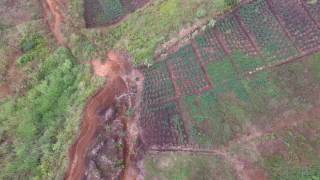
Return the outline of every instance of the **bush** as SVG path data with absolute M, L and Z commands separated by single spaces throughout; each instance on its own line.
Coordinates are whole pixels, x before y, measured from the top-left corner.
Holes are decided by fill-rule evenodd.
M 224 0 L 226 6 L 232 7 L 236 5 L 237 5 L 238 1 L 239 0 Z
M 21 50 L 24 54 L 16 60 L 19 65 L 22 65 L 28 63 L 28 62 L 40 57 L 46 57 L 46 55 L 48 52 L 48 50 L 46 46 L 46 42 L 42 35 L 36 34 L 30 34 L 32 35 L 26 34 L 24 38 L 22 40 L 20 44 L 20 48 Z
M 0 166 L 2 169 L 0 175 L 0 179 L 20 179 L 19 177 L 26 176 L 31 178 L 46 179 L 53 179 L 65 158 L 60 158 L 65 152 L 68 145 L 73 137 L 74 129 L 77 128 L 77 123 L 80 118 L 73 116 L 78 116 L 83 107 L 85 100 L 96 86 L 94 86 L 88 69 L 81 65 L 77 65 L 74 58 L 68 49 L 63 48 L 59 48 L 51 55 L 42 61 L 39 61 L 38 68 L 34 74 L 36 80 L 31 88 L 26 92 L 24 96 L 19 97 L 15 100 L 11 99 L 9 102 L 0 104 L 0 132 L 3 128 L 2 134 L 7 134 L 14 143 L 4 144 L 0 144 L 0 149 L 7 149 L 5 153 L 7 155 L 5 161 L 1 159 Z

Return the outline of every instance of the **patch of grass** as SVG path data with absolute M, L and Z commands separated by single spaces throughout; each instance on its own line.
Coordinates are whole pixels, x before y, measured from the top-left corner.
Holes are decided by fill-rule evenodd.
M 250 71 L 252 71 L 256 69 L 257 67 L 261 67 L 263 64 L 262 60 L 259 58 L 255 57 L 251 57 L 243 53 L 239 52 L 236 52 L 232 54 L 231 57 L 234 61 L 234 62 L 238 68 L 243 73 Z
M 223 59 L 225 60 L 215 62 L 211 62 L 206 66 L 206 70 L 211 81 L 213 82 L 214 86 L 218 86 L 225 82 L 229 80 L 236 79 L 236 73 L 234 68 L 230 60 L 231 59 Z
M 199 96 L 188 96 L 184 98 L 185 109 L 183 110 L 187 112 L 191 119 L 191 129 L 189 133 L 191 138 L 197 143 L 203 146 L 221 145 L 225 143 L 231 139 L 234 135 L 242 132 L 244 128 L 250 121 L 250 116 L 245 106 L 241 104 L 241 103 L 230 89 L 227 89 L 223 92 L 217 92 L 214 88 L 212 91 L 206 92 Z
M 320 53 L 314 55 L 309 59 L 311 59 L 310 68 L 313 74 L 314 78 L 320 81 Z
M 316 154 L 316 150 L 312 148 L 312 143 L 308 142 L 305 136 L 294 131 L 287 131 L 283 134 L 278 134 L 278 138 L 281 138 L 287 149 L 286 155 L 283 155 L 284 152 L 280 153 L 274 153 L 264 157 L 263 163 L 268 172 L 272 179 L 279 180 L 312 180 L 320 178 L 320 163 L 319 159 Z
M 219 158 L 214 156 L 199 155 L 185 154 L 173 153 L 168 155 L 151 155 L 147 156 L 144 163 L 146 171 L 146 179 L 152 179 L 161 177 L 161 179 L 180 180 L 206 179 L 217 179 L 231 180 L 235 179 L 234 174 L 230 171 L 230 167 Z

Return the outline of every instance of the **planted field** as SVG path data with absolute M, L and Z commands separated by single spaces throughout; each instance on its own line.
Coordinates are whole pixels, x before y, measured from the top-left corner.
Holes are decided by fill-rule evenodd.
M 205 34 L 200 35 L 195 38 L 195 43 L 198 48 L 201 55 L 201 63 L 205 66 L 208 62 L 221 60 L 225 55 L 225 51 L 224 53 L 222 46 L 219 43 L 216 36 L 215 35 L 211 30 L 209 30 L 204 33 Z
M 130 1 L 124 0 L 85 0 L 84 6 L 85 10 L 85 16 L 86 26 L 90 28 L 91 27 L 101 26 L 105 25 L 109 25 L 114 23 L 118 21 L 122 18 L 128 13 L 131 12 L 148 2 L 145 0 L 134 0 Z
M 308 0 L 302 0 L 303 3 L 310 15 L 315 21 L 316 22 L 317 22 L 319 26 L 320 24 L 320 13 L 319 15 L 320 9 L 320 2 L 318 1 L 310 0 L 312 1 Z
M 261 53 L 265 59 L 266 63 L 272 63 L 287 59 L 291 57 L 296 56 L 298 52 L 293 45 L 286 36 L 285 33 L 268 7 L 266 0 L 257 0 L 243 6 L 239 10 L 239 14 L 240 18 L 248 29 L 248 32 L 252 34 L 255 38 L 257 43 L 261 50 Z
M 271 8 L 276 15 L 277 15 L 289 34 L 292 38 L 294 43 L 300 50 L 305 51 L 310 50 L 315 48 L 319 48 L 320 44 L 320 30 L 314 22 L 308 15 L 301 6 L 298 0 L 293 0 L 289 1 L 283 0 L 270 0 Z
M 207 88 L 209 88 L 210 85 L 204 71 L 201 69 L 201 65 L 197 62 L 195 53 L 192 48 L 191 45 L 187 45 L 175 53 L 170 56 L 167 62 L 169 68 L 171 72 L 173 81 L 175 82 L 177 87 L 176 87 L 178 92 L 183 94 L 184 95 L 186 94 L 199 93 L 203 90 Z
M 165 62 L 161 62 L 154 65 L 150 68 L 144 70 L 144 74 L 145 80 L 144 79 L 143 99 L 144 103 L 149 106 L 152 106 L 160 104 L 160 103 L 168 101 L 175 97 L 175 94 L 173 84 L 169 76 L 168 68 L 167 67 Z
M 144 143 L 145 143 L 149 146 L 155 146 L 161 148 L 161 147 L 181 145 L 186 143 L 187 139 L 184 129 L 182 118 L 180 114 L 176 102 L 170 102 L 153 107 L 144 107 L 141 113 L 140 126 L 144 129 L 142 134 Z
M 160 149 L 156 151 L 152 150 L 146 156 L 144 163 L 147 179 L 154 179 L 154 177 L 162 177 L 166 179 L 193 179 L 197 176 L 208 180 L 207 174 L 213 175 L 217 179 L 292 179 L 296 180 L 307 179 L 316 179 L 320 176 L 319 172 L 320 168 L 320 143 L 319 139 L 320 131 L 320 103 L 319 99 L 320 83 L 320 58 L 318 54 L 293 63 L 274 68 L 247 76 L 243 76 L 235 85 L 225 87 L 222 92 L 215 88 L 200 95 L 185 96 L 181 110 L 186 114 L 183 120 L 188 125 L 189 143 L 193 148 L 176 147 L 175 149 Z M 241 91 L 247 94 L 248 99 L 241 99 L 235 88 L 242 86 Z
M 223 19 L 217 22 L 216 25 L 217 29 L 218 29 L 221 36 L 226 43 L 228 50 L 232 53 L 238 52 L 250 55 L 252 55 L 252 56 L 257 54 L 257 50 L 254 46 L 254 45 L 250 40 L 248 35 L 242 30 L 241 26 L 234 15 L 230 14 Z
M 184 145 L 207 150 L 224 145 L 242 135 L 256 129 L 270 127 L 279 120 L 279 115 L 288 111 L 306 110 L 310 106 L 314 106 L 317 102 L 317 93 L 320 89 L 320 84 L 315 78 L 314 69 L 320 65 L 318 64 L 311 68 L 308 64 L 283 65 L 284 68 L 271 68 L 274 63 L 285 62 L 296 57 L 300 57 L 316 50 L 320 41 L 318 34 L 319 30 L 303 9 L 297 2 L 271 1 L 257 0 L 243 5 L 235 11 L 220 19 L 213 28 L 209 28 L 195 37 L 188 45 L 183 46 L 164 60 L 144 70 L 145 78 L 142 108 L 143 114 L 141 118 L 144 139 L 150 138 L 149 144 L 155 145 L 162 151 L 166 148 L 180 148 L 175 145 Z M 312 61 L 316 63 L 320 59 Z M 271 66 L 265 69 L 266 65 Z

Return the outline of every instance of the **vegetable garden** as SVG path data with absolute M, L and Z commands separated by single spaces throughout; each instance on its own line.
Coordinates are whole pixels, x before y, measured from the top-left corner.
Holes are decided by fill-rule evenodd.
M 320 16 L 319 11 L 320 13 L 320 1 L 314 1 L 306 0 L 302 0 L 303 3 L 307 10 L 311 16 L 318 24 L 319 26 L 320 22 Z
M 205 73 L 202 69 L 200 64 L 198 63 L 197 62 L 195 53 L 193 50 L 191 45 L 188 45 L 183 47 L 178 51 L 170 56 L 168 60 L 167 59 L 168 66 L 171 72 L 173 80 L 177 85 L 177 91 L 182 94 L 185 95 L 202 92 L 201 91 L 210 87 L 210 82 L 209 84 L 208 79 Z
M 209 30 L 208 30 L 202 35 L 196 37 L 195 39 L 195 43 L 197 46 L 201 55 L 201 61 L 205 66 L 208 62 L 212 61 L 216 61 L 220 60 L 225 56 L 225 52 L 223 51 L 222 47 L 219 43 L 216 36 L 213 33 L 211 29 Z
M 85 10 L 85 17 L 86 27 L 95 27 L 99 26 L 108 25 L 115 23 L 125 16 L 127 14 L 142 6 L 146 3 L 147 3 L 147 0 L 134 0 L 130 1 L 126 0 L 85 0 L 84 6 Z
M 254 56 L 255 55 L 257 54 L 257 50 L 251 42 L 249 38 L 242 29 L 234 14 L 230 14 L 230 15 L 219 21 L 218 22 L 216 26 L 223 39 L 226 43 L 227 48 L 231 51 L 231 53 L 235 52 L 239 52 Z
M 263 69 L 267 66 L 271 67 L 319 51 L 320 37 L 320 28 L 310 15 L 316 13 L 312 9 L 318 7 L 319 3 L 314 4 L 311 9 L 307 4 L 306 9 L 296 1 L 255 0 L 241 6 L 217 21 L 214 27 L 206 29 L 185 45 L 152 66 L 142 70 L 145 76 L 140 125 L 142 129 L 142 138 L 147 145 L 160 150 L 170 147 L 190 146 L 204 148 L 209 148 L 226 143 L 238 135 L 246 131 L 249 123 L 263 126 L 269 126 L 266 117 L 274 117 L 270 112 L 279 112 L 287 108 L 295 108 L 297 99 L 292 97 L 304 95 L 296 93 L 296 89 L 300 89 L 304 86 L 296 83 L 302 80 L 298 78 L 297 82 L 289 82 L 285 79 L 279 80 L 278 74 L 271 69 Z M 314 100 L 305 98 L 309 103 Z M 315 92 L 313 85 L 310 91 Z M 297 72 L 292 75 L 298 77 Z M 284 86 L 282 81 L 287 82 Z
M 284 31 L 279 24 L 268 7 L 266 0 L 258 0 L 250 3 L 240 8 L 239 13 L 241 19 L 250 33 L 252 33 L 261 49 L 261 53 L 264 59 L 266 59 L 267 63 L 272 63 L 288 59 L 289 57 L 296 56 L 298 53 L 296 49 L 286 36 Z
M 307 13 L 301 7 L 299 1 L 295 0 L 288 1 L 284 0 L 270 0 L 271 7 L 280 19 L 282 21 L 293 40 L 294 44 L 303 51 L 306 51 L 314 48 L 318 48 L 320 45 L 320 30 L 314 22 L 310 20 Z

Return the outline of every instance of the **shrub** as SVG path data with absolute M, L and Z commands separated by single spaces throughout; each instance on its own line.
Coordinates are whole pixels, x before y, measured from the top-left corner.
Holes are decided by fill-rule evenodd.
M 238 0 L 224 0 L 226 6 L 232 7 L 235 6 L 238 2 Z

